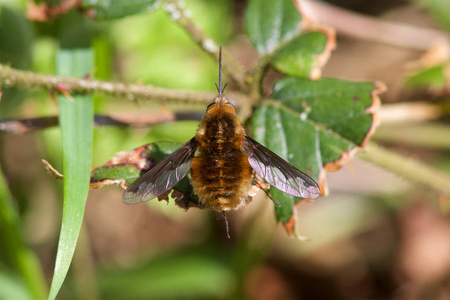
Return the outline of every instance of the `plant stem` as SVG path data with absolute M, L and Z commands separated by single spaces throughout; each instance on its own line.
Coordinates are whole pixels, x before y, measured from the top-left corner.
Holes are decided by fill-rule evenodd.
M 190 17 L 190 12 L 184 7 L 184 3 L 176 0 L 163 0 L 163 7 L 174 21 L 184 28 L 192 39 L 204 50 L 216 60 L 218 61 L 219 57 L 219 46 L 209 37 L 196 24 Z M 223 64 L 223 70 L 231 79 L 237 83 L 240 88 L 244 87 L 245 83 L 245 71 L 243 66 L 228 54 L 229 53 L 222 48 Z
M 403 144 L 425 148 L 432 148 L 446 150 L 450 150 L 450 138 L 443 138 L 449 135 L 450 130 L 450 126 L 437 123 L 431 123 L 419 124 L 412 122 L 408 123 L 384 125 L 383 125 L 378 128 L 374 137 L 375 140 L 385 142 L 399 144 Z
M 366 151 L 357 152 L 359 157 L 367 161 L 375 164 L 410 181 L 415 182 L 424 187 L 438 192 L 450 196 L 450 176 L 421 162 L 396 153 L 378 145 L 376 143 L 370 142 L 366 147 Z
M 126 98 L 130 100 L 146 100 L 151 99 L 163 102 L 166 101 L 206 104 L 210 103 L 215 97 L 217 93 L 205 92 L 198 92 L 174 90 L 140 85 L 106 81 L 102 81 L 89 78 L 64 77 L 52 75 L 40 74 L 27 71 L 17 70 L 5 65 L 0 65 L 0 84 L 6 87 L 18 87 L 32 89 L 41 89 L 78 94 L 85 94 L 97 92 L 117 97 Z
M 160 111 L 151 113 L 131 114 L 120 113 L 108 115 L 94 115 L 94 126 L 134 126 L 139 127 L 148 126 L 165 123 L 184 120 L 191 120 L 200 121 L 202 117 L 202 113 L 198 112 L 180 112 L 176 113 L 168 111 Z M 31 132 L 37 130 L 41 130 L 59 125 L 58 120 L 58 116 L 51 116 L 47 117 L 43 117 L 23 119 L 12 119 L 0 120 L 0 133 L 14 134 L 19 135 Z
M 262 82 L 264 74 L 264 72 L 267 66 L 267 61 L 265 57 L 260 57 L 257 62 L 249 74 L 246 79 L 246 81 L 249 86 L 249 91 L 250 101 L 251 101 L 253 105 L 262 100 Z
M 424 51 L 428 50 L 431 44 L 437 40 L 448 41 L 447 34 L 443 31 L 411 25 L 394 22 L 351 12 L 326 3 L 322 1 L 303 1 L 295 0 L 300 3 L 303 11 L 310 17 L 322 23 L 325 23 L 334 28 L 341 34 L 355 37 L 360 39 L 373 41 L 410 49 L 414 49 Z
M 450 115 L 450 101 L 441 101 L 431 104 L 430 101 L 416 101 L 412 102 L 391 103 L 382 106 L 379 110 L 380 123 L 384 125 L 399 124 L 418 122 L 433 120 Z

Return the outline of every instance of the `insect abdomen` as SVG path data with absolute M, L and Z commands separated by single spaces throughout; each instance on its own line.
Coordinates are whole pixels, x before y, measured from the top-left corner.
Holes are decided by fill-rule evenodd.
M 246 203 L 248 196 L 248 191 L 251 184 L 252 174 L 252 169 L 248 161 L 248 158 L 242 150 L 240 146 L 244 136 L 236 126 L 241 126 L 239 121 L 235 122 L 234 116 L 227 117 L 222 115 L 221 118 L 207 118 L 200 128 L 204 127 L 204 134 L 200 129 L 197 138 L 199 145 L 199 155 L 193 158 L 193 163 L 191 167 L 191 182 L 194 188 L 195 193 L 199 196 L 201 202 L 216 211 L 225 211 L 239 208 Z
M 248 162 L 248 158 L 239 150 L 235 149 L 226 153 L 227 158 L 226 160 L 215 155 L 201 155 L 194 158 L 191 170 L 191 180 L 194 190 L 202 202 L 212 209 L 218 211 L 237 209 L 245 203 L 247 199 L 248 186 L 250 187 L 252 170 Z M 201 153 L 207 153 L 207 148 L 205 151 Z

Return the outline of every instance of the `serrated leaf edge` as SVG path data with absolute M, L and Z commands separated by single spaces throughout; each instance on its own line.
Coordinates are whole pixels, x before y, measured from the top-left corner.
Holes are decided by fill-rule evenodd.
M 371 91 L 371 95 L 372 101 L 371 105 L 365 109 L 365 113 L 372 115 L 372 123 L 369 129 L 368 129 L 364 138 L 360 144 L 347 151 L 343 151 L 339 159 L 333 162 L 328 162 L 324 164 L 323 170 L 326 172 L 331 172 L 339 170 L 345 162 L 352 158 L 355 152 L 364 148 L 370 138 L 374 133 L 379 124 L 378 110 L 381 105 L 381 101 L 379 95 L 387 90 L 387 88 L 385 84 L 379 81 L 375 81 L 373 84 L 375 89 Z M 319 182 L 321 178 L 319 174 Z M 322 175 L 325 176 L 325 174 Z
M 336 171 L 340 169 L 344 163 L 351 159 L 356 152 L 363 149 L 376 129 L 379 124 L 378 109 L 381 105 L 381 101 L 379 95 L 387 90 L 386 86 L 383 82 L 375 81 L 374 83 L 375 89 L 371 92 L 372 102 L 370 106 L 365 109 L 365 113 L 372 114 L 372 124 L 362 142 L 357 146 L 347 151 L 343 151 L 339 159 L 333 162 L 328 162 L 324 164 L 319 173 L 318 183 L 321 190 L 321 195 L 325 196 L 328 195 L 328 190 L 326 182 L 326 173 Z M 298 234 L 297 223 L 297 216 L 296 207 L 300 204 L 313 202 L 315 200 L 309 199 L 303 199 L 303 200 L 296 202 L 293 209 L 293 214 L 289 220 L 282 224 L 288 234 L 301 240 L 305 240 L 302 236 Z
M 312 32 L 321 32 L 326 35 L 327 39 L 324 49 L 322 53 L 314 56 L 314 58 L 317 62 L 317 65 L 310 71 L 309 78 L 312 80 L 317 80 L 321 78 L 322 69 L 325 65 L 331 55 L 331 51 L 336 50 L 336 32 L 334 28 L 325 24 L 322 24 L 314 20 L 302 9 L 300 1 L 296 0 L 293 0 L 294 4 L 299 12 L 302 16 L 302 20 L 300 24 L 301 31 Z
M 289 39 L 286 40 L 271 52 L 266 54 L 264 58 L 266 62 L 269 61 L 271 57 L 275 55 L 275 53 L 282 49 L 282 48 L 301 35 L 308 32 L 319 32 L 325 34 L 327 40 L 324 49 L 322 53 L 318 54 L 313 57 L 317 63 L 315 67 L 310 71 L 309 75 L 309 79 L 314 80 L 319 80 L 322 75 L 322 69 L 325 65 L 331 55 L 331 51 L 336 50 L 336 33 L 335 29 L 329 26 L 319 23 L 308 16 L 301 8 L 299 1 L 292 0 L 299 14 L 303 17 L 299 24 L 299 28 L 298 32 Z

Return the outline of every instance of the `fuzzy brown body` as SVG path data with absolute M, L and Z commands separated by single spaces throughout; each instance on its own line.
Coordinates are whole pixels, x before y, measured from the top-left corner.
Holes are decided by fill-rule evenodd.
M 199 197 L 200 201 L 211 209 L 218 211 L 225 211 L 237 209 L 246 204 L 249 198 L 248 193 L 251 186 L 253 171 L 242 148 L 242 143 L 245 137 L 244 129 L 237 116 L 234 109 L 224 98 L 220 97 L 210 107 L 200 123 L 196 138 L 198 145 L 197 153 L 193 160 L 191 168 L 191 182 L 195 192 Z

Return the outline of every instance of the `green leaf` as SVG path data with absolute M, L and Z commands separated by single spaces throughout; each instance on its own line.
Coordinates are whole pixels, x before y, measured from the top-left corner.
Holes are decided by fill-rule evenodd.
M 364 144 L 374 125 L 374 118 L 371 113 L 372 109 L 378 105 L 377 88 L 373 83 L 365 82 L 351 82 L 335 79 L 323 79 L 319 81 L 311 81 L 298 78 L 288 77 L 277 82 L 274 87 L 273 100 L 268 101 L 256 110 L 252 120 L 254 136 L 260 142 L 296 167 L 309 175 L 318 182 L 325 164 L 330 164 L 332 169 L 333 164 L 339 163 L 346 154 L 353 149 Z M 274 199 L 282 205 L 275 208 L 277 220 L 286 224 L 293 216 L 293 204 L 301 200 L 271 188 Z
M 449 68 L 450 70 L 450 61 L 442 64 L 431 67 L 421 69 L 414 73 L 409 76 L 406 80 L 405 85 L 409 88 L 429 88 L 433 90 L 442 90 L 446 88 L 447 82 L 446 73 Z
M 328 38 L 323 32 L 308 32 L 301 35 L 291 41 L 274 54 L 271 63 L 277 70 L 288 75 L 305 78 L 310 77 L 311 71 L 318 67 L 319 63 L 316 57 L 324 51 Z
M 83 9 L 88 10 L 88 15 L 92 16 L 99 19 L 114 19 L 121 18 L 127 16 L 136 14 L 149 13 L 154 11 L 160 5 L 161 1 L 157 0 L 132 0 L 122 1 L 100 0 L 82 0 Z
M 31 61 L 31 47 L 33 39 L 32 28 L 30 23 L 23 15 L 18 13 L 12 9 L 5 6 L 0 11 L 0 62 L 5 63 L 19 69 L 26 69 L 30 67 Z
M 161 161 L 166 157 L 181 147 L 182 144 L 171 142 L 160 142 L 147 144 L 126 152 L 119 152 L 103 166 L 94 169 L 91 173 L 91 184 L 95 184 L 95 187 L 99 187 L 103 184 L 107 184 L 110 181 L 121 182 L 123 186 L 128 186 L 152 167 Z
M 321 75 L 321 69 L 335 45 L 335 39 L 334 32 L 324 27 L 316 27 L 308 26 L 307 22 L 301 26 L 302 16 L 291 0 L 272 1 L 270 0 L 250 0 L 246 11 L 245 18 L 246 32 L 250 41 L 263 58 L 263 64 L 257 65 L 263 70 L 267 63 L 271 63 L 273 67 L 279 71 L 291 76 L 315 79 L 319 79 Z
M 9 192 L 2 173 L 0 171 L 0 240 L 1 246 L 0 252 L 2 259 L 21 277 L 14 281 L 11 275 L 6 276 L 6 273 L 0 273 L 0 299 L 19 299 L 19 294 L 25 296 L 20 299 L 45 299 L 46 291 L 46 283 L 37 258 L 24 242 L 20 226 L 20 221 L 18 213 L 15 209 L 12 200 L 13 200 Z M 12 288 L 17 285 L 20 285 L 20 291 Z M 11 295 L 17 293 L 15 298 Z
M 127 152 L 120 152 L 115 155 L 106 163 L 103 166 L 93 169 L 91 173 L 91 187 L 98 188 L 110 184 L 119 184 L 124 188 L 128 186 L 138 178 L 144 174 L 173 152 L 180 148 L 182 144 L 171 142 L 158 142 L 144 145 Z M 204 206 L 199 204 L 198 197 L 193 193 L 193 189 L 190 183 L 188 175 L 175 185 L 173 189 L 165 193 L 158 197 L 159 200 L 168 200 L 172 199 L 177 205 L 183 208 L 195 207 L 204 208 Z
M 0 63 L 3 63 L 19 69 L 29 69 L 31 62 L 31 53 L 33 37 L 33 30 L 31 24 L 23 15 L 18 13 L 14 10 L 6 6 L 0 6 Z M 0 101 L 0 117 L 7 117 L 18 112 L 16 111 L 24 101 L 27 94 L 27 90 L 16 88 L 6 88 L 7 85 L 3 85 L 2 90 L 2 101 Z
M 90 96 L 74 96 L 71 100 L 60 94 L 58 98 L 60 111 L 59 120 L 61 128 L 63 151 L 64 193 L 64 202 L 62 223 L 56 259 L 55 270 L 50 291 L 49 299 L 55 299 L 60 289 L 68 271 L 73 255 L 77 241 L 83 218 L 86 199 L 89 187 L 90 171 L 92 156 L 93 130 L 93 107 Z M 92 50 L 88 49 L 65 49 L 60 51 L 57 60 L 58 76 L 86 76 L 93 66 Z
M 245 21 L 246 33 L 250 41 L 261 55 L 269 54 L 275 51 L 280 45 L 293 38 L 299 33 L 299 24 L 302 18 L 291 0 L 280 0 L 276 1 L 270 0 L 250 0 L 245 13 Z

